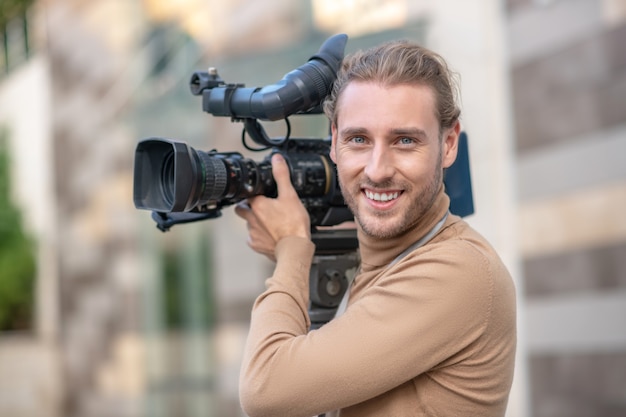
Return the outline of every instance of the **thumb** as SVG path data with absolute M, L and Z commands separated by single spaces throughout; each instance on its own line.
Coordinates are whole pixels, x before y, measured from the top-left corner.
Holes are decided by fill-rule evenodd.
M 287 163 L 282 155 L 277 153 L 272 156 L 271 162 L 272 164 L 272 174 L 276 183 L 277 187 L 278 195 L 282 196 L 286 195 L 290 193 L 296 193 L 291 183 L 290 175 L 290 171 Z

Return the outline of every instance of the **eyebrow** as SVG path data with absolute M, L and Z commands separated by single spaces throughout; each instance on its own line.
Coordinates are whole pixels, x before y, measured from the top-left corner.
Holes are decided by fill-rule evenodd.
M 351 136 L 358 135 L 366 133 L 368 133 L 368 130 L 364 128 L 356 127 L 348 127 L 341 130 L 340 133 L 341 136 Z
M 416 137 L 422 140 L 427 140 L 428 136 L 424 130 L 417 128 L 396 128 L 390 130 L 390 133 L 396 136 L 405 136 Z
M 388 131 L 389 134 L 395 136 L 405 136 L 416 137 L 422 140 L 426 140 L 428 136 L 424 130 L 417 128 L 410 127 L 406 128 L 393 128 Z M 340 131 L 341 136 L 351 136 L 364 134 L 368 134 L 368 129 L 360 127 L 347 127 Z

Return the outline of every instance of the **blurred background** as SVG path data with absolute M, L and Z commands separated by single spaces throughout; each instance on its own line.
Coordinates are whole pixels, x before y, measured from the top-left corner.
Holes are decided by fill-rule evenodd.
M 133 153 L 139 139 L 155 136 L 184 140 L 199 150 L 238 151 L 259 161 L 266 155 L 243 152 L 240 125 L 202 112 L 201 99 L 190 94 L 188 84 L 192 72 L 216 66 L 224 81 L 255 86 L 271 85 L 312 56 L 326 38 L 339 32 L 350 35 L 346 53 L 391 39 L 408 38 L 440 52 L 462 77 L 462 127 L 468 133 L 476 213 L 466 219 L 494 244 L 511 270 L 518 288 L 519 338 L 517 369 L 507 417 L 606 417 L 626 415 L 626 81 L 626 0 L 227 0 L 4 0 L 0 1 L 0 380 L 0 415 L 15 417 L 150 417 L 243 416 L 237 397 L 239 362 L 253 299 L 261 292 L 273 266 L 247 248 L 245 225 L 227 208 L 220 219 L 178 226 L 165 234 L 157 230 L 147 211 L 135 210 L 132 199 Z M 328 127 L 322 116 L 307 116 L 294 123 L 295 135 L 324 137 Z M 268 125 L 269 132 L 285 133 L 283 122 Z

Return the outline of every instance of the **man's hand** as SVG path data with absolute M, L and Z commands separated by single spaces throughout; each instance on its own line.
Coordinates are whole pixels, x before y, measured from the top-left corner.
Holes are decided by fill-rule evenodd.
M 235 208 L 236 214 L 246 220 L 249 234 L 248 245 L 257 252 L 275 260 L 274 252 L 277 242 L 281 239 L 288 236 L 298 236 L 310 239 L 310 218 L 291 183 L 289 169 L 285 160 L 279 153 L 272 156 L 272 173 L 277 186 L 277 198 L 268 198 L 264 196 L 256 196 L 238 204 Z

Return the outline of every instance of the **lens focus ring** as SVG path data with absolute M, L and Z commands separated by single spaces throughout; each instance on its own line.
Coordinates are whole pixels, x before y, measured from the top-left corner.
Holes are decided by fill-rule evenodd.
M 204 202 L 221 199 L 225 192 L 227 185 L 227 172 L 225 164 L 221 159 L 213 157 L 203 152 L 198 152 L 203 167 L 204 177 L 204 191 L 200 200 Z

